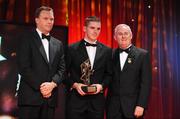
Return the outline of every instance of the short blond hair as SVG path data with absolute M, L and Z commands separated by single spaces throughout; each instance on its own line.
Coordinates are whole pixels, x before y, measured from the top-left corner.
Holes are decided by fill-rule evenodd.
M 90 22 L 101 22 L 99 17 L 94 16 L 90 16 L 86 18 L 84 24 L 84 26 L 88 26 Z

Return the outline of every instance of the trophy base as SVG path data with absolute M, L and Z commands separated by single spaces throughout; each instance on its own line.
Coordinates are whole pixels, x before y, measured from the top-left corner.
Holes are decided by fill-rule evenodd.
M 81 87 L 84 92 L 87 93 L 95 93 L 97 91 L 97 87 L 95 86 L 83 86 Z

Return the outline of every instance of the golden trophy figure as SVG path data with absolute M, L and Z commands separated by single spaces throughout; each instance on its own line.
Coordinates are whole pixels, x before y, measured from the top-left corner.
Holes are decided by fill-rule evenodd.
M 81 72 L 82 74 L 80 79 L 82 80 L 85 85 L 88 85 L 86 86 L 82 86 L 82 90 L 86 93 L 92 93 L 96 92 L 97 88 L 96 90 L 96 86 L 90 86 L 91 82 L 90 84 L 90 77 L 93 73 L 94 69 L 93 71 L 91 68 L 90 60 L 88 59 L 86 60 L 80 65 L 81 67 Z

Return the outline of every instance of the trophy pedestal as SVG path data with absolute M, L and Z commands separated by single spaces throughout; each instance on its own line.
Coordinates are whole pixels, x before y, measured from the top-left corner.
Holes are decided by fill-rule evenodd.
M 87 93 L 95 93 L 97 91 L 97 87 L 95 86 L 83 86 L 81 87 L 84 92 Z

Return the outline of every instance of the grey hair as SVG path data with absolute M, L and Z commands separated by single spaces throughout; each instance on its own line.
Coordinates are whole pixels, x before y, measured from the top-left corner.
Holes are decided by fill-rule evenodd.
M 130 26 L 129 26 L 126 24 L 120 24 L 116 26 L 114 30 L 114 35 L 117 33 L 118 29 L 123 27 L 127 29 L 130 33 L 132 36 L 132 32 Z

